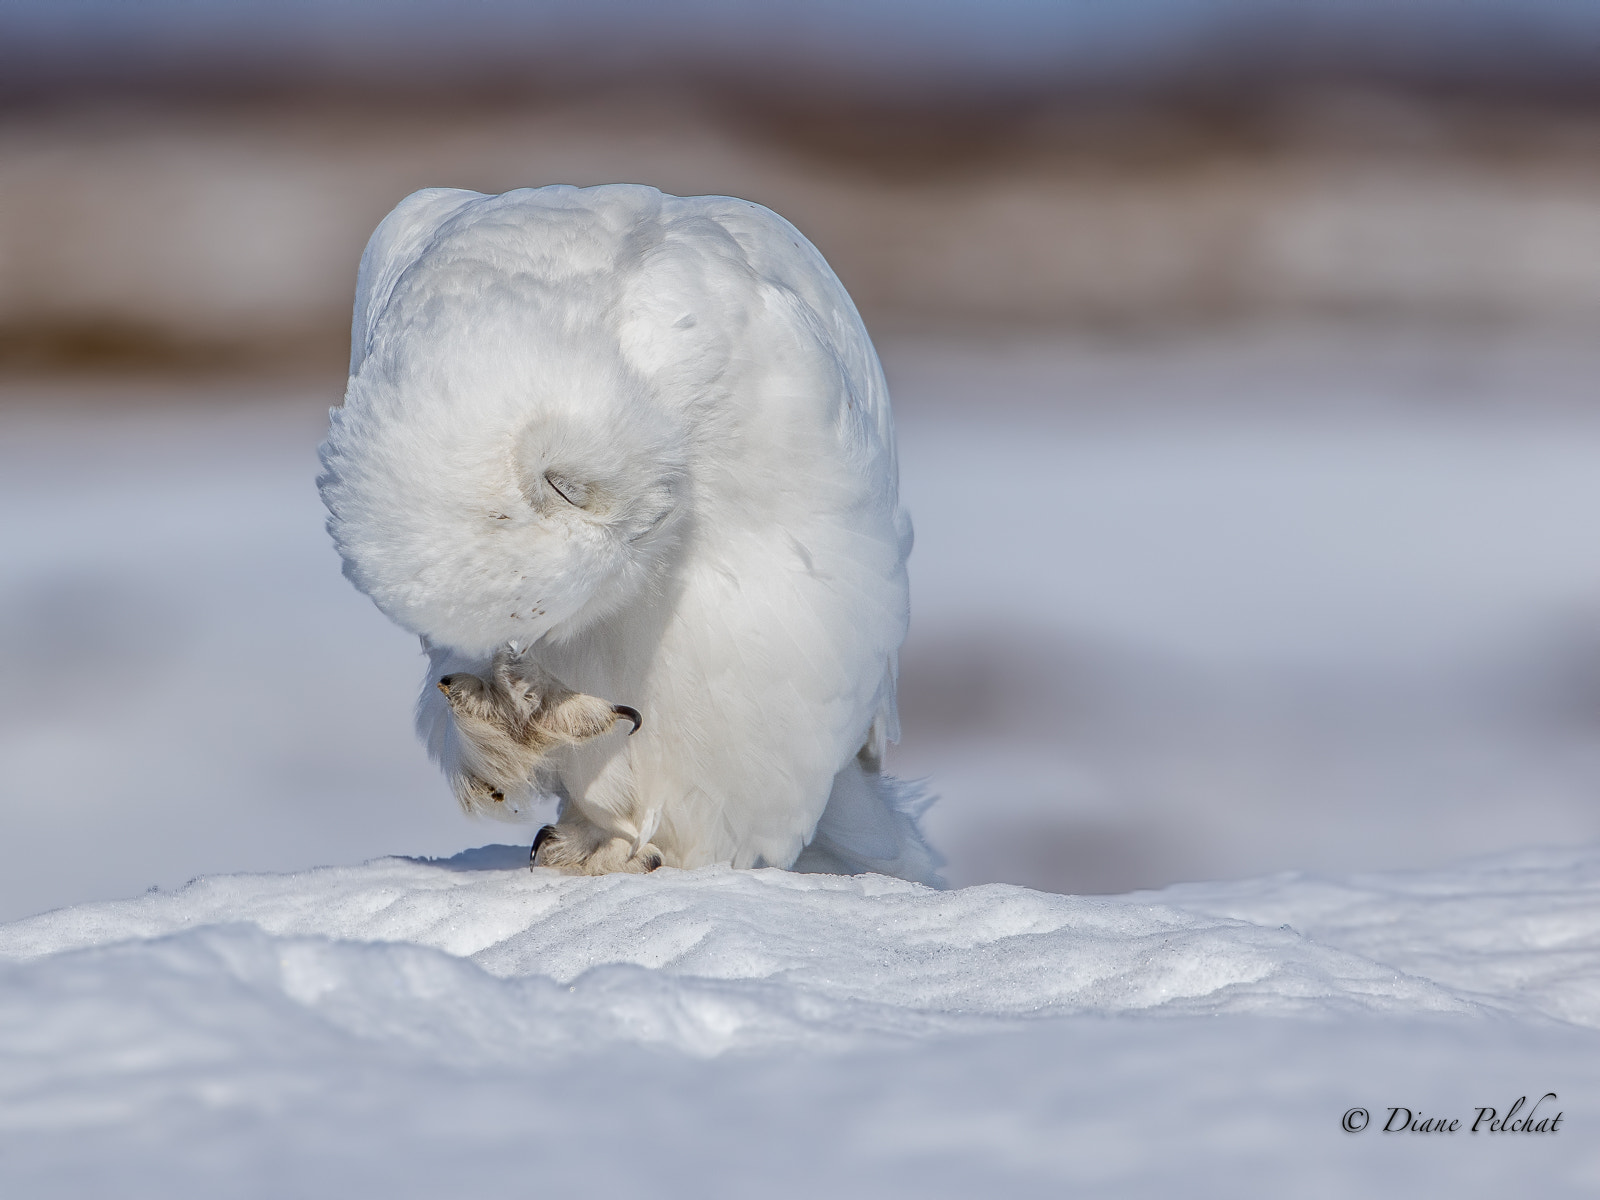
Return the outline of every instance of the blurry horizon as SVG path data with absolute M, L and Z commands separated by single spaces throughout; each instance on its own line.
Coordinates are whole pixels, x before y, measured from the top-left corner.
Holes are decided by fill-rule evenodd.
M 541 3 L 453 3 L 448 0 L 141 0 L 13 0 L 0 11 L 0 77 L 11 92 L 102 84 L 169 87 L 191 82 L 224 88 L 321 82 L 380 88 L 542 85 L 533 72 L 571 86 L 596 77 L 611 85 L 627 74 L 717 73 L 772 85 L 775 73 L 858 88 L 870 95 L 1036 91 L 1075 86 L 1123 91 L 1200 84 L 1225 88 L 1277 79 L 1297 84 L 1323 79 L 1593 93 L 1600 54 L 1600 11 L 1580 0 L 1316 0 L 836 0 L 678 0 L 670 5 L 631 0 L 545 0 Z
M 1600 251 L 1600 8 L 1570 0 L 1320 0 L 1123 0 L 757 4 L 735 0 L 459 5 L 437 0 L 282 2 L 262 0 L 16 0 L 0 9 L 0 372 L 338 372 L 359 248 L 384 212 L 419 186 L 494 191 L 553 183 L 641 182 L 680 194 L 733 194 L 767 204 L 796 223 L 835 265 L 874 331 L 939 328 L 976 332 L 1169 329 L 1199 322 L 1312 319 L 1516 324 L 1585 319 Z

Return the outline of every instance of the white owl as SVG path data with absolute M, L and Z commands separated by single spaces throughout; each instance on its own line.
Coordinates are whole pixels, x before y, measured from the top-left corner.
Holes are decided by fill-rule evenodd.
M 420 636 L 431 660 L 418 725 L 467 810 L 522 818 L 541 797 L 559 797 L 559 819 L 535 840 L 534 862 L 576 874 L 732 863 L 933 879 L 936 861 L 917 832 L 913 790 L 879 773 L 885 742 L 897 738 L 896 658 L 907 628 L 910 522 L 898 503 L 895 441 L 882 369 L 852 301 L 821 255 L 786 221 L 759 205 L 727 197 L 673 197 L 641 185 L 525 189 L 496 196 L 437 188 L 408 196 L 378 227 L 361 259 L 346 402 L 333 412 L 320 485 L 347 577 L 397 623 Z

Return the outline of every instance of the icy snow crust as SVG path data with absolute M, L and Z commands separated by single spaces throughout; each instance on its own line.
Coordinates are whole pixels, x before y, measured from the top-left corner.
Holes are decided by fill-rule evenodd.
M 178 892 L 62 910 L 0 928 L 0 956 L 32 965 L 9 972 L 11 980 L 173 974 L 198 990 L 224 983 L 305 1008 L 353 1035 L 403 1041 L 447 1056 L 496 1059 L 617 1039 L 702 1054 L 881 1033 L 916 1035 L 1048 1015 L 1144 1012 L 1278 1015 L 1511 1011 L 1600 1026 L 1600 874 L 1588 860 L 1535 868 L 1500 865 L 1455 876 L 1383 877 L 1342 884 L 1289 878 L 1218 888 L 1193 887 L 1126 898 L 1075 898 L 997 884 L 944 893 L 878 876 L 845 877 L 721 869 L 579 879 L 526 868 L 523 848 L 491 847 L 442 863 L 386 858 L 361 867 L 197 880 Z
M 1185 1178 L 1144 1157 L 1166 1143 L 1268 1182 L 1321 1153 L 1332 1173 L 1293 1192 L 1318 1196 L 1373 1176 L 1538 1179 L 1564 1185 L 1600 1180 L 1600 1159 L 1585 1143 L 1600 1088 L 1600 851 L 1522 854 L 1435 873 L 1325 880 L 1294 875 L 1109 898 L 1064 897 L 1001 884 L 943 892 L 876 876 L 847 878 L 722 869 L 583 879 L 525 868 L 525 848 L 487 847 L 446 860 L 381 859 L 360 867 L 199 879 L 179 891 L 69 908 L 0 927 L 0 1172 L 48 1195 L 115 1178 L 119 1194 L 275 1195 L 339 1179 L 405 1196 L 471 1180 L 635 1178 L 669 1194 L 735 1194 L 735 1179 L 653 1174 L 665 1155 L 775 1172 L 765 1194 L 804 1194 L 840 1173 L 884 1187 L 948 1194 L 1002 1178 L 1015 1195 L 1091 1180 L 1109 1194 L 1159 1194 Z M 1403 1104 L 1444 1112 L 1563 1088 L 1570 1130 L 1521 1162 L 1419 1149 L 1401 1154 L 1374 1130 L 1362 1144 L 1337 1128 L 1344 1107 Z M 1214 1180 L 1220 1195 L 1245 1175 Z

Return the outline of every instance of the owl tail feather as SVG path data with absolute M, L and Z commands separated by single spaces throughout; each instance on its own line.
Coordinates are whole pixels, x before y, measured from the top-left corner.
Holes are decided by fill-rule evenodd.
M 836 775 L 830 798 L 813 837 L 790 869 L 798 872 L 852 875 L 872 872 L 938 887 L 945 886 L 937 871 L 944 859 L 925 841 L 918 820 L 935 799 L 919 781 L 907 781 L 869 770 L 853 761 Z

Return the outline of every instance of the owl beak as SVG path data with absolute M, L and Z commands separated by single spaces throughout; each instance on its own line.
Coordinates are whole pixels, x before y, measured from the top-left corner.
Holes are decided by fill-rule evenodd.
M 632 722 L 633 728 L 628 732 L 630 737 L 642 727 L 642 717 L 636 709 L 625 705 L 613 705 L 612 710 L 615 715 L 625 717 Z

